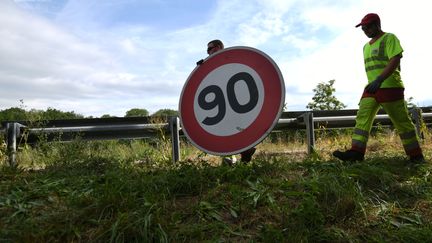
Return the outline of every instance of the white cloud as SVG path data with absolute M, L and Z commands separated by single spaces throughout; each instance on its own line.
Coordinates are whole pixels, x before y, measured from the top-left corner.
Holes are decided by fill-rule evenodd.
M 406 95 L 414 97 L 414 101 L 431 101 L 427 85 L 428 56 L 432 53 L 427 47 L 432 38 L 429 31 L 428 9 L 425 2 L 418 0 L 407 2 L 398 0 L 326 1 L 271 0 L 267 1 L 219 0 L 206 19 L 198 18 L 194 24 L 173 30 L 157 29 L 146 23 L 128 23 L 108 25 L 97 22 L 98 9 L 94 1 L 75 1 L 71 0 L 52 18 L 42 17 L 32 12 L 24 11 L 11 1 L 0 1 L 0 68 L 0 109 L 17 106 L 22 98 L 29 108 L 45 109 L 50 106 L 65 111 L 73 110 L 79 114 L 98 116 L 105 114 L 123 116 L 127 110 L 134 108 L 144 108 L 152 112 L 165 108 L 176 109 L 183 84 L 199 59 L 206 57 L 205 49 L 208 41 L 217 38 L 222 39 L 227 46 L 247 45 L 263 50 L 277 62 L 284 75 L 287 90 L 286 101 L 290 110 L 304 110 L 313 95 L 312 90 L 318 83 L 336 79 L 336 96 L 351 108 L 355 108 L 366 80 L 363 68 L 362 46 L 367 40 L 361 30 L 353 27 L 366 12 L 378 12 L 382 18 L 383 30 L 397 34 L 405 50 L 402 62 L 402 73 L 406 86 Z
M 113 101 L 143 95 L 137 90 L 153 85 L 150 80 L 140 80 L 139 74 L 129 73 L 122 68 L 113 54 L 103 50 L 104 46 L 98 46 L 97 42 L 90 43 L 72 34 L 66 32 L 44 18 L 35 16 L 19 9 L 9 2 L 2 2 L 0 7 L 4 10 L 0 14 L 0 39 L 0 50 L 2 54 L 0 58 L 0 80 L 2 84 L 10 84 L 10 87 L 1 89 L 0 102 L 2 109 L 14 106 L 22 99 L 30 108 L 43 109 L 52 106 L 64 110 L 73 110 L 90 116 L 95 110 L 90 108 L 92 103 L 98 103 L 97 99 L 111 96 Z M 80 106 L 84 103 L 89 103 L 86 107 Z M 129 54 L 134 52 L 129 46 Z

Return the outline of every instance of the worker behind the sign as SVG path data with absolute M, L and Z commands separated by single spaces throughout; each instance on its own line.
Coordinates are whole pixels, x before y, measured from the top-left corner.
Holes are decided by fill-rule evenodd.
M 411 163 L 424 163 L 425 161 L 414 126 L 409 116 L 404 97 L 404 86 L 400 74 L 400 62 L 403 50 L 398 39 L 394 34 L 383 32 L 381 28 L 380 18 L 377 14 L 371 13 L 366 15 L 356 27 L 360 26 L 367 37 L 372 39 L 364 45 L 363 49 L 366 74 L 368 79 L 368 83 L 363 92 L 359 105 L 354 132 L 352 136 L 352 144 L 350 149 L 346 151 L 334 151 L 332 155 L 344 161 L 360 161 L 364 160 L 368 138 L 375 117 L 381 105 L 389 116 L 401 139 L 405 152 L 408 156 Z
M 224 45 L 222 41 L 217 39 L 210 41 L 207 45 L 207 55 L 211 55 L 215 53 L 220 50 L 224 49 Z M 251 161 L 252 157 L 256 150 L 255 148 L 251 148 L 241 153 L 241 161 L 246 163 Z M 223 163 L 231 165 L 235 163 L 236 163 L 237 159 L 234 155 L 230 156 L 223 157 Z M 201 65 L 203 62 L 203 60 L 197 61 L 197 65 Z

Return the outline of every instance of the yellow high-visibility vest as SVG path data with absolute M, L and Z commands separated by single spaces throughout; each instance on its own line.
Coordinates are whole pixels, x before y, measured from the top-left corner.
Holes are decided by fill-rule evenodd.
M 398 39 L 394 34 L 390 33 L 386 33 L 372 44 L 366 43 L 363 48 L 365 68 L 368 80 L 368 83 L 372 82 L 381 74 L 383 70 L 389 62 L 392 57 L 402 54 L 403 50 Z M 379 86 L 382 88 L 404 88 L 404 86 L 400 74 L 400 66 Z

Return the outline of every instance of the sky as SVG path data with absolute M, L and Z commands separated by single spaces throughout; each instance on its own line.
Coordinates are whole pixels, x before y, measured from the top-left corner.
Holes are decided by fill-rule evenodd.
M 354 28 L 365 14 L 372 12 L 380 14 L 383 31 L 393 33 L 399 38 L 404 51 L 401 66 L 406 98 L 412 97 L 414 103 L 420 106 L 432 106 L 431 87 L 428 73 L 432 39 L 431 24 L 428 1 L 417 0 L 250 0 L 133 0 L 0 0 L 0 110 L 15 107 L 44 110 L 48 108 L 74 112 L 85 116 L 99 117 L 106 114 L 123 117 L 129 109 L 139 108 L 148 110 L 151 114 L 161 109 L 177 109 L 183 86 L 198 60 L 206 57 L 207 42 L 214 39 L 221 39 L 226 47 L 237 46 L 249 46 L 263 51 L 275 61 L 282 73 L 286 89 L 285 102 L 287 111 L 304 111 L 314 95 L 313 89 L 320 83 L 335 79 L 335 96 L 349 108 L 356 109 L 363 88 L 367 82 L 363 64 L 362 47 L 368 40 L 360 28 Z

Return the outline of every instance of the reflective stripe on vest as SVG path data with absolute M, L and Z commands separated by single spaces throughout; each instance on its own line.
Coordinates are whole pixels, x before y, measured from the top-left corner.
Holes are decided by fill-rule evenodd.
M 372 65 L 374 66 L 367 66 L 368 63 L 372 61 L 380 61 L 385 62 L 389 61 L 388 57 L 385 54 L 385 44 L 388 36 L 386 34 L 381 41 L 379 46 L 378 55 L 376 56 L 374 56 L 364 59 L 365 67 L 366 72 L 378 69 L 382 69 L 386 67 L 387 63 Z

